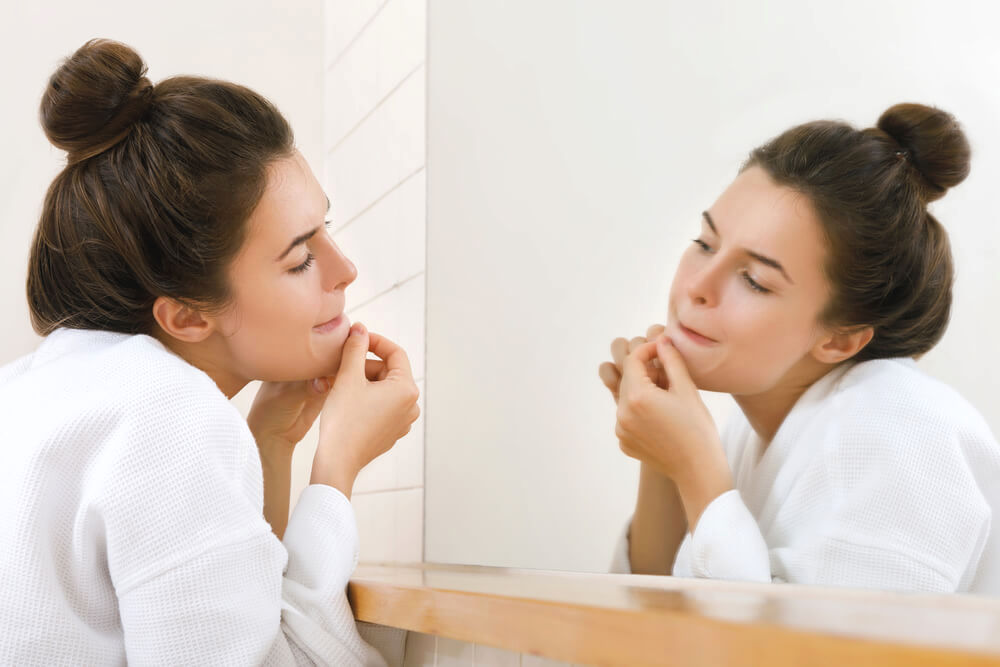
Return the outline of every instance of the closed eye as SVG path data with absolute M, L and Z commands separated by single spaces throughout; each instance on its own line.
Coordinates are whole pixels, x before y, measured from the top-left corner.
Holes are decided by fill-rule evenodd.
M 703 252 L 711 252 L 711 247 L 707 243 L 700 239 L 693 239 L 693 242 L 698 245 Z
M 751 289 L 757 292 L 765 294 L 772 292 L 758 283 L 751 277 L 748 271 L 744 269 L 740 273 L 744 280 Z
M 290 273 L 295 274 L 301 273 L 307 270 L 312 264 L 315 258 L 315 257 L 312 253 L 308 253 L 307 257 L 303 263 L 297 266 L 290 269 L 289 270 Z

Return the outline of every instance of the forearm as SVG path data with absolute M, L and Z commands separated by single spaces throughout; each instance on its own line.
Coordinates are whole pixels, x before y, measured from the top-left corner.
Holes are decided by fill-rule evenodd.
M 264 515 L 278 539 L 282 539 L 288 522 L 291 480 L 291 467 L 292 459 L 291 452 L 270 452 L 265 448 L 261 448 L 261 458 L 263 474 L 264 504 Z
M 629 538 L 629 558 L 632 572 L 638 574 L 654 574 L 667 575 L 671 573 L 676 554 L 687 530 L 687 520 L 680 494 L 674 482 L 643 462 L 640 471 L 639 491 Z

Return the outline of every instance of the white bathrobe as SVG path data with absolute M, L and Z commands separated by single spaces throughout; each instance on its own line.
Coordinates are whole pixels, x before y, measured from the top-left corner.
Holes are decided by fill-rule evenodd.
M 290 518 L 283 542 L 276 538 L 263 517 L 262 469 L 255 443 L 244 419 L 209 377 L 149 337 L 59 329 L 46 338 L 35 352 L 0 368 L 0 591 L 0 665 L 86 664 L 233 665 L 269 664 L 384 665 L 383 658 L 360 637 L 344 591 L 358 558 L 358 536 L 349 499 L 333 487 L 313 484 L 304 490 Z
M 761 456 L 762 442 L 738 409 L 721 438 L 737 487 L 712 501 L 679 548 L 672 573 L 677 576 L 856 587 L 902 591 L 961 592 L 1000 595 L 1000 447 L 980 414 L 954 390 L 922 372 L 911 359 L 875 360 L 841 367 L 821 378 L 801 396 Z M 612 571 L 629 572 L 628 527 L 617 544 Z

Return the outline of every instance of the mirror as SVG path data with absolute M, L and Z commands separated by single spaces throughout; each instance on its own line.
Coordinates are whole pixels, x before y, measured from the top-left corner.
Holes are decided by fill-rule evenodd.
M 501 3 L 429 2 L 428 65 L 428 214 L 425 561 L 596 572 L 607 572 L 615 543 L 634 508 L 639 465 L 620 451 L 614 432 L 616 407 L 596 372 L 614 338 L 637 336 L 666 316 L 667 295 L 680 254 L 700 231 L 700 216 L 730 183 L 750 150 L 795 124 L 816 119 L 840 119 L 869 128 L 891 104 L 910 101 L 939 106 L 961 122 L 973 148 L 972 175 L 930 208 L 949 232 L 957 274 L 951 322 L 942 342 L 918 362 L 923 371 L 953 386 L 984 415 L 994 434 L 1000 433 L 1000 365 L 991 351 L 1000 294 L 1000 233 L 992 194 L 1000 173 L 1000 52 L 993 33 L 1000 11 L 965 1 L 943 8 L 929 1 L 700 3 L 567 1 L 539 3 L 523 0 Z M 702 394 L 720 427 L 736 407 L 728 394 Z

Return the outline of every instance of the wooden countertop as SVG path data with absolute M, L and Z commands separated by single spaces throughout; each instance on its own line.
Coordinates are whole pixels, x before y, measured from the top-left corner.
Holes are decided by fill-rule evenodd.
M 693 666 L 788 665 L 899 665 L 1000 666 L 1000 599 L 976 596 L 900 594 L 784 584 L 769 585 L 635 575 L 593 574 L 429 564 L 359 564 L 347 591 L 357 619 L 576 663 L 599 665 L 689 665 Z

